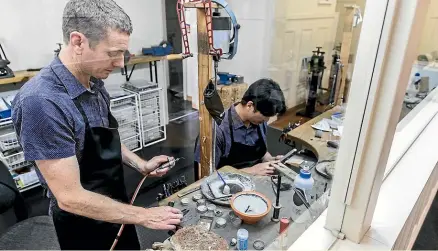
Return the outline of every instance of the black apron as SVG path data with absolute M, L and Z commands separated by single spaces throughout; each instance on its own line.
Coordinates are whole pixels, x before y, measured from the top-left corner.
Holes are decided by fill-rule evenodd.
M 229 125 L 231 140 L 231 146 L 230 151 L 227 157 L 221 157 L 219 164 L 219 167 L 227 166 L 228 165 L 233 167 L 237 169 L 247 168 L 262 162 L 265 155 L 267 151 L 267 148 L 261 132 L 260 126 L 257 126 L 258 138 L 254 146 L 249 146 L 241 143 L 235 142 L 234 138 L 233 127 L 233 123 L 231 111 L 231 107 L 228 112 L 228 117 Z
M 120 136 L 117 129 L 119 125 L 110 112 L 109 106 L 108 111 L 109 128 L 101 127 L 90 127 L 88 119 L 78 99 L 73 99 L 74 103 L 81 114 L 86 125 L 84 147 L 82 157 L 79 163 L 80 175 L 80 180 L 84 189 L 106 196 L 123 203 L 129 203 L 124 182 L 124 176 L 122 160 Z M 64 250 L 108 250 L 110 249 L 121 225 L 95 220 L 77 215 L 72 214 L 59 208 L 57 202 L 52 212 L 54 223 L 61 249 Z M 136 230 L 134 225 L 126 225 L 115 249 L 124 250 L 139 250 L 140 247 Z

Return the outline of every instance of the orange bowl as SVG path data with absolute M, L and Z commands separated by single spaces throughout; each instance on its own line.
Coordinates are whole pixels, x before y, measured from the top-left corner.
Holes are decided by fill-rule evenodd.
M 264 195 L 260 193 L 253 191 L 244 191 L 234 195 L 231 199 L 230 202 L 231 207 L 234 212 L 244 223 L 249 224 L 254 224 L 261 220 L 263 218 L 271 211 L 272 205 L 271 201 Z M 263 199 L 267 206 L 267 208 L 265 212 L 258 214 L 248 214 L 237 209 L 235 205 L 235 199 L 243 195 L 254 195 Z

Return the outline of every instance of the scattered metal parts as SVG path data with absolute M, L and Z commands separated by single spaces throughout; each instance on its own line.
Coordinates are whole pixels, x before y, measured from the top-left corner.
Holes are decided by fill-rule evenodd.
M 187 209 L 183 209 L 181 212 L 183 213 L 183 217 L 184 216 L 191 210 Z
M 205 205 L 201 205 L 197 207 L 197 209 L 198 213 L 203 214 L 207 212 L 207 207 Z
M 217 218 L 216 221 L 216 225 L 215 223 L 216 228 L 223 228 L 225 227 L 227 222 L 226 219 L 222 218 Z
M 223 212 L 221 210 L 217 209 L 215 210 L 214 211 L 214 215 L 217 217 L 219 217 L 223 215 Z
M 199 186 L 197 187 L 196 187 L 192 189 L 188 190 L 185 192 L 181 193 L 177 195 L 180 199 L 181 198 L 192 193 L 197 191 L 201 189 L 201 187 Z
M 190 201 L 190 199 L 188 198 L 183 198 L 182 200 L 181 198 L 181 203 L 184 207 L 185 206 L 189 205 Z
M 212 212 L 216 210 L 216 206 L 214 204 L 211 204 L 207 205 L 207 207 L 208 211 Z
M 230 242 L 230 246 L 234 246 L 233 247 L 237 245 L 237 239 L 236 238 L 232 238 Z
M 212 227 L 214 219 L 213 217 L 209 216 L 207 216 L 201 215 L 199 220 L 197 224 L 198 225 L 202 227 L 207 231 L 210 231 Z
M 259 240 L 255 240 L 253 244 L 254 249 L 259 250 L 263 250 L 265 248 L 265 244 L 262 240 L 258 239 Z
M 201 199 L 197 200 L 197 206 L 205 205 L 206 203 L 205 199 Z
M 194 195 L 193 195 L 192 199 L 194 199 L 192 200 L 196 202 L 201 199 L 202 199 L 202 195 L 200 194 L 196 194 Z

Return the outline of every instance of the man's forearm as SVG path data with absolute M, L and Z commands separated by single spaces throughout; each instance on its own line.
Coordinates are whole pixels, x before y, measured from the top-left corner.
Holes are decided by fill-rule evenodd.
M 122 151 L 122 155 L 123 163 L 124 163 L 135 170 L 141 173 L 142 173 L 142 170 L 139 168 L 140 164 L 141 163 L 145 161 L 145 160 L 142 159 L 137 155 L 131 151 L 123 144 L 121 145 Z
M 81 191 L 65 196 L 69 199 L 62 199 L 57 201 L 61 209 L 70 213 L 101 221 L 120 224 L 132 224 L 141 225 L 146 219 L 147 209 L 126 204 L 121 203 L 102 195 L 82 189 Z

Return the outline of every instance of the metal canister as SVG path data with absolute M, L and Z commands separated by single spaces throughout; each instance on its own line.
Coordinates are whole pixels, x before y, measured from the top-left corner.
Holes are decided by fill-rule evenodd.
M 284 217 L 282 219 L 281 217 L 280 224 L 280 234 L 282 233 L 289 227 L 290 221 L 288 218 Z
M 206 201 L 204 199 L 201 199 L 197 200 L 197 206 L 206 205 Z
M 192 199 L 194 199 L 192 200 L 196 202 L 201 199 L 202 199 L 202 195 L 200 194 L 196 194 L 194 195 L 193 195 Z

